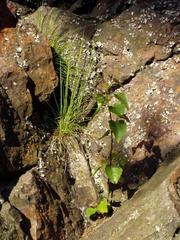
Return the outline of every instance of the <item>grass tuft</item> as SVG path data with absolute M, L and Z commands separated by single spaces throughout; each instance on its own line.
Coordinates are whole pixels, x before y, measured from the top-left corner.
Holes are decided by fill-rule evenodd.
M 96 81 L 96 64 L 97 60 L 95 48 L 90 43 L 86 43 L 84 39 L 74 35 L 74 38 L 69 38 L 64 40 L 63 36 L 59 36 L 56 30 L 55 23 L 58 16 L 43 16 L 42 13 L 43 9 L 40 7 L 38 15 L 38 27 L 40 31 L 42 31 L 45 36 L 49 38 L 53 51 L 55 62 L 55 68 L 58 74 L 60 83 L 60 90 L 59 88 L 60 95 L 59 99 L 55 99 L 58 110 L 57 126 L 59 135 L 62 136 L 67 135 L 71 135 L 78 131 L 82 128 L 82 123 L 85 121 L 87 113 L 89 112 L 88 107 L 89 100 L 93 93 L 93 87 Z

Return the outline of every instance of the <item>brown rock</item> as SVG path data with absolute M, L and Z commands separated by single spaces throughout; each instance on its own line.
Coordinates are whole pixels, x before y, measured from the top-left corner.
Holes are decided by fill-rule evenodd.
M 17 42 L 16 41 L 16 29 L 6 29 L 1 32 L 0 37 L 0 42 L 1 46 L 2 46 L 0 50 L 1 66 L 0 74 L 1 84 L 2 86 L 6 91 L 11 102 L 13 107 L 20 117 L 21 119 L 25 119 L 25 117 L 29 117 L 32 113 L 32 100 L 31 95 L 29 91 L 27 91 L 27 87 L 28 77 L 25 71 L 21 67 L 20 63 L 19 62 L 19 66 L 16 61 Z M 23 63 L 24 59 L 23 61 L 22 59 L 22 65 Z M 20 48 L 19 52 L 22 49 Z
M 45 149 L 46 151 L 44 155 L 42 152 L 42 157 L 39 157 L 39 170 L 40 174 L 46 178 L 53 188 L 59 195 L 63 201 L 67 203 L 67 208 L 74 209 L 77 213 L 76 215 L 78 216 L 78 210 L 76 209 L 84 210 L 85 207 L 92 205 L 96 205 L 98 200 L 96 191 L 88 163 L 86 154 L 84 150 L 80 140 L 72 136 L 64 136 L 63 140 L 56 137 L 48 143 L 49 147 Z M 73 220 L 75 225 L 75 222 L 80 220 L 80 217 L 74 218 L 71 212 L 69 214 Z M 68 197 L 68 191 L 70 194 Z M 71 204 L 67 202 L 71 202 Z
M 31 116 L 32 110 L 32 98 L 33 90 L 35 96 L 41 101 L 45 100 L 50 94 L 57 84 L 57 78 L 53 66 L 52 58 L 52 54 L 47 40 L 43 40 L 41 36 L 37 33 L 34 27 L 29 25 L 22 25 L 20 23 L 17 29 L 6 29 L 1 32 L 0 39 L 1 48 L 0 52 L 1 64 L 1 70 L 0 74 L 1 78 L 1 84 L 6 90 L 14 108 L 18 113 L 21 119 L 24 119 Z
M 80 37 L 84 38 L 88 40 L 91 39 L 95 31 L 95 26 L 96 26 L 95 22 L 91 21 L 89 21 L 86 19 L 71 13 L 70 11 L 65 11 L 61 9 L 57 8 L 52 8 L 44 6 L 41 6 L 35 13 L 25 18 L 25 21 L 33 23 L 36 27 L 37 25 L 38 30 L 44 34 L 45 36 L 53 39 L 53 36 L 59 38 L 62 43 L 70 39 L 74 40 L 78 37 Z
M 89 201 L 93 201 L 93 196 L 89 191 L 83 192 L 84 188 L 82 191 L 84 199 L 79 199 L 79 192 L 76 190 L 80 184 L 77 180 L 72 177 L 76 177 L 71 175 L 69 167 L 70 164 L 69 161 L 74 161 L 75 157 L 73 158 L 68 158 L 70 157 L 67 151 L 66 146 L 66 141 L 55 137 L 48 142 L 42 151 L 39 151 L 38 162 L 38 171 L 39 175 L 49 183 L 52 188 L 59 196 L 61 200 L 63 206 L 64 216 L 66 223 L 63 228 L 67 240 L 78 239 L 81 234 L 84 228 L 82 218 L 82 211 L 78 207 L 82 207 L 84 202 L 87 202 L 87 198 Z M 85 181 L 87 178 L 90 182 L 87 183 L 92 184 L 91 179 L 85 176 Z M 90 184 L 90 190 L 93 189 Z M 84 187 L 85 185 L 83 182 L 82 184 Z M 92 199 L 88 196 L 91 195 Z M 77 177 L 79 177 L 78 172 Z
M 27 239 L 31 239 L 31 237 L 29 233 L 28 224 L 27 218 L 26 220 L 17 209 L 12 206 L 11 206 L 9 202 L 5 202 L 2 207 L 0 213 L 0 239 L 12 239 L 12 240 L 16 239 L 20 240 Z M 24 225 L 24 230 L 23 228 Z
M 21 43 L 19 46 L 22 50 L 20 57 L 23 61 L 26 61 L 28 65 L 27 68 L 26 72 L 28 76 L 32 81 L 34 85 L 34 93 L 37 98 L 41 101 L 45 100 L 49 97 L 53 90 L 57 85 L 58 80 L 54 68 L 53 63 L 53 59 L 49 41 L 41 36 L 35 29 L 32 25 L 25 25 L 25 28 L 21 27 L 17 30 L 18 32 L 18 42 Z
M 171 11 L 166 11 L 165 15 L 161 16 L 159 11 L 153 9 L 152 5 L 158 7 L 158 3 L 147 1 L 144 6 L 144 3 L 138 4 L 125 11 L 117 17 L 102 24 L 97 31 L 94 38 L 102 47 L 104 55 L 101 62 L 107 66 L 103 68 L 103 80 L 98 87 L 101 91 L 106 91 L 115 92 L 114 89 L 119 89 L 116 91 L 123 91 L 127 94 L 129 103 L 129 109 L 127 115 L 130 121 L 128 124 L 127 134 L 121 144 L 113 143 L 113 151 L 117 156 L 115 160 L 119 162 L 127 158 L 132 165 L 137 163 L 141 165 L 141 173 L 147 175 L 142 177 L 142 183 L 147 178 L 152 176 L 158 166 L 160 160 L 164 159 L 167 153 L 173 151 L 177 148 L 180 141 L 179 128 L 180 130 L 179 113 L 179 74 L 180 70 L 179 65 L 178 45 L 179 41 L 178 34 L 178 28 L 173 28 L 173 22 L 177 21 L 179 14 L 176 9 L 172 10 L 178 13 L 176 16 L 170 14 Z M 111 148 L 111 135 L 101 138 L 109 128 L 109 115 L 108 108 L 104 107 L 89 123 L 87 129 L 87 133 L 90 139 L 90 146 L 87 146 L 89 153 L 90 165 L 93 170 L 102 166 L 101 160 L 107 163 Z M 105 190 L 104 178 L 102 173 L 98 180 Z M 115 100 L 112 92 L 112 98 L 109 104 L 113 104 Z M 130 174 L 128 171 L 127 178 L 131 179 Z M 121 87 L 122 82 L 127 83 Z M 137 168 L 135 167 L 135 171 L 137 175 Z M 151 166 L 146 169 L 147 165 Z
M 180 124 L 178 116 L 179 114 L 179 96 L 178 98 L 179 92 L 178 88 L 180 65 L 176 60 L 180 58 L 178 55 L 171 58 L 166 61 L 152 63 L 151 65 L 141 72 L 137 74 L 133 80 L 125 89 L 129 100 L 129 104 L 130 108 L 128 115 L 130 122 L 126 139 L 125 138 L 124 146 L 127 150 L 130 146 L 130 148 L 135 147 L 144 140 L 146 141 L 154 140 L 154 145 L 158 145 L 161 151 L 162 158 L 163 157 L 175 147 L 177 146 L 180 140 L 178 133 L 180 128 Z
M 66 223 L 63 218 L 64 214 L 64 210 L 61 204 L 60 200 L 58 196 L 52 189 L 49 185 L 42 181 L 40 177 L 33 171 L 31 171 L 21 176 L 17 184 L 13 189 L 9 197 L 10 203 L 24 215 L 30 222 L 31 226 L 30 231 L 33 240 L 44 239 L 65 239 L 63 228 Z
M 91 232 L 80 239 L 94 240 L 98 239 L 105 240 L 110 240 L 131 239 L 135 240 L 152 239 L 164 240 L 165 239 L 172 239 L 178 229 L 180 225 L 180 207 L 179 185 L 180 169 L 180 158 L 176 158 L 171 164 L 164 164 L 157 172 L 133 197 L 133 198 L 125 202 L 118 211 L 116 211 L 112 217 L 103 222 L 98 226 L 90 231 Z
M 113 85 L 120 85 L 124 82 L 130 79 L 147 64 L 154 59 L 161 60 L 168 58 L 172 53 L 175 43 L 178 42 L 178 29 L 173 28 L 173 22 L 178 22 L 178 10 L 174 9 L 176 15 L 171 16 L 168 10 L 162 14 L 155 10 L 152 10 L 159 4 L 150 2 L 133 6 L 116 17 L 100 25 L 95 34 L 94 41 L 97 41 L 101 43 L 104 56 L 102 59 L 102 63 L 107 67 L 103 69 L 103 81 L 99 86 L 100 89 L 105 91 Z
M 34 164 L 37 162 L 37 150 L 38 146 L 37 142 L 40 141 L 41 137 L 37 135 L 36 131 L 31 124 L 27 123 L 27 119 L 32 116 L 33 108 L 36 102 L 46 101 L 58 83 L 58 80 L 53 66 L 53 62 L 51 50 L 48 40 L 39 35 L 35 27 L 29 24 L 24 24 L 20 21 L 16 28 L 4 28 L 0 33 L 0 97 L 1 101 L 0 112 L 0 145 L 2 169 L 7 170 L 0 176 L 2 177 L 8 173 L 6 172 L 14 172 L 26 166 Z
M 75 202 L 78 208 L 82 209 L 86 207 L 96 205 L 98 201 L 96 190 L 93 181 L 89 167 L 87 159 L 87 157 L 85 157 L 85 152 L 82 151 L 82 149 L 75 138 L 69 138 L 67 141 L 67 149 L 69 157 L 69 171 L 71 176 L 75 181 L 73 188 L 74 192 L 74 196 Z

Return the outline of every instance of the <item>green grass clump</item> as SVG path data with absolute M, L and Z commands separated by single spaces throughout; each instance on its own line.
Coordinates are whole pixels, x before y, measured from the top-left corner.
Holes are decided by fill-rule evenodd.
M 38 24 L 37 24 L 39 29 L 45 36 L 49 38 L 54 55 L 55 63 L 55 68 L 58 74 L 60 83 L 60 90 L 59 99 L 55 99 L 58 110 L 57 126 L 59 135 L 63 136 L 69 134 L 71 135 L 80 130 L 88 112 L 88 106 L 89 100 L 93 93 L 92 87 L 96 80 L 96 60 L 97 62 L 96 52 L 94 48 L 82 38 L 78 37 L 78 35 L 74 34 L 73 38 L 66 38 L 68 37 L 59 36 L 57 28 L 56 29 L 55 24 L 58 14 L 48 14 L 48 16 L 43 16 L 42 13 L 43 9 L 41 8 L 37 16 Z
M 90 94 L 91 89 L 90 88 L 90 81 L 93 68 L 93 62 L 91 62 L 89 57 L 83 52 L 85 49 L 83 40 L 81 40 L 80 46 L 76 55 L 71 55 L 71 50 L 66 43 L 66 47 L 63 47 L 63 50 L 67 49 L 64 59 L 60 49 L 54 49 L 56 50 L 58 62 L 55 65 L 59 64 L 60 90 L 60 94 L 58 128 L 60 134 L 71 134 L 77 131 L 81 128 L 81 124 L 84 120 L 87 110 L 88 101 Z M 68 42 L 71 44 L 71 41 Z

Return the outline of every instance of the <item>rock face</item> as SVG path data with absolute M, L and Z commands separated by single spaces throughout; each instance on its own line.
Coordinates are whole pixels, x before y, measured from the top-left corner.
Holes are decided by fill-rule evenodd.
M 32 98 L 37 97 L 38 100 L 41 101 L 45 100 L 50 94 L 57 84 L 57 78 L 53 67 L 52 56 L 48 41 L 44 39 L 40 36 L 32 25 L 23 25 L 19 22 L 17 28 L 13 28 L 7 29 L 1 31 L 0 42 L 2 47 L 0 52 L 1 58 L 1 74 L 0 72 L 2 86 L 6 89 L 8 96 L 19 116 L 22 119 L 28 118 L 32 113 Z M 22 93 L 19 95 L 16 93 Z
M 173 4 L 154 1 L 141 1 L 116 17 L 102 24 L 97 30 L 94 36 L 94 40 L 99 42 L 102 47 L 103 57 L 102 56 L 103 72 L 102 70 L 103 79 L 98 87 L 101 92 L 108 92 L 112 93 L 112 98 L 110 105 L 114 102 L 113 94 L 120 91 L 126 92 L 129 103 L 129 108 L 127 115 L 130 121 L 125 139 L 121 144 L 114 144 L 113 151 L 117 156 L 119 153 L 119 160 L 124 159 L 129 159 L 129 164 L 144 165 L 144 159 L 151 170 L 143 169 L 147 174 L 141 178 L 149 178 L 154 172 L 158 165 L 158 159 L 163 159 L 168 152 L 177 147 L 180 141 L 180 136 L 179 132 L 180 126 L 179 117 L 179 85 L 180 73 L 179 38 L 179 28 L 177 22 L 179 18 L 179 3 L 175 0 Z M 90 157 L 92 166 L 99 167 L 109 156 L 111 149 L 111 137 L 107 136 L 100 140 L 109 127 L 109 115 L 108 108 L 103 108 L 89 124 L 87 131 L 91 138 Z M 156 162 L 152 159 L 155 154 Z M 103 183 L 103 177 L 100 178 Z M 172 11 L 175 14 L 171 15 Z
M 79 238 L 83 228 L 81 212 L 77 208 L 71 201 L 72 201 L 68 179 L 65 175 L 62 163 L 59 158 L 59 155 L 48 152 L 48 156 L 41 155 L 42 148 L 46 148 L 50 143 L 46 142 L 48 135 L 45 131 L 40 130 L 38 125 L 33 125 L 34 118 L 40 118 L 40 113 L 44 102 L 47 101 L 51 94 L 57 86 L 58 81 L 53 64 L 53 59 L 49 41 L 40 34 L 33 25 L 19 20 L 17 26 L 13 28 L 2 28 L 0 34 L 0 42 L 1 46 L 0 53 L 0 137 L 0 176 L 1 180 L 0 185 L 0 239 L 35 239 L 65 239 L 74 240 Z M 48 182 L 44 175 L 45 168 L 43 163 L 46 159 Z M 37 166 L 37 170 L 28 171 L 24 174 L 25 169 L 32 168 L 32 166 Z M 39 115 L 36 116 L 38 110 Z M 17 179 L 22 175 L 19 180 Z
M 26 238 L 27 239 L 31 239 L 29 232 L 29 222 L 17 209 L 10 205 L 11 204 L 7 202 L 3 204 L 3 205 L 0 212 L 0 220 L 1 224 L 0 226 L 0 230 L 1 236 L 0 234 L 0 239 L 7 239 L 5 240 L 12 239 L 17 239 L 22 240 Z
M 67 170 L 67 163 L 62 159 L 66 156 L 62 153 L 60 141 L 49 142 L 49 149 L 39 150 L 37 167 L 23 174 L 15 183 L 9 184 L 9 191 L 5 191 L 5 187 L 0 185 L 0 190 L 2 190 L 2 197 L 0 196 L 0 203 L 2 206 L 0 213 L 0 219 L 2 223 L 2 227 L 0 229 L 0 236 L 9 239 L 24 239 L 24 237 L 35 240 L 40 239 L 62 239 L 77 240 L 82 233 L 84 227 L 81 212 L 77 207 L 77 201 L 74 197 L 79 196 L 75 191 L 75 195 L 71 185 L 70 176 Z M 16 209 L 15 215 L 12 216 L 11 209 Z M 11 227 L 5 229 L 9 223 Z M 6 199 L 10 204 L 7 202 L 3 203 Z M 16 219 L 20 219 L 18 223 Z M 83 198 L 82 201 L 86 201 Z
M 54 149 L 49 150 L 48 146 L 54 143 L 45 141 L 49 138 L 48 132 L 42 130 L 43 125 L 34 125 L 34 118 L 41 122 L 41 109 L 43 105 L 57 86 L 58 81 L 53 64 L 53 59 L 49 41 L 40 34 L 34 26 L 19 19 L 17 26 L 12 24 L 13 28 L 8 25 L 1 25 L 0 40 L 1 47 L 0 54 L 0 141 L 0 181 L 0 239 L 35 239 L 62 239 L 77 240 L 82 233 L 83 224 L 81 212 L 73 201 L 69 172 L 65 170 L 62 160 L 58 154 L 59 145 Z M 36 166 L 37 171 L 33 170 L 23 173 L 34 166 Z M 46 156 L 40 151 L 49 152 Z M 75 192 L 74 197 L 81 196 Z M 9 10 L 4 3 L 3 7 Z M 95 187 L 93 189 L 96 198 Z
M 46 7 L 47 6 L 41 6 L 35 13 L 31 15 L 26 17 L 25 20 L 32 23 L 36 25 L 40 32 L 42 32 L 42 33 L 50 38 L 54 35 L 59 37 L 62 42 L 67 40 L 70 39 L 76 39 L 77 36 L 90 40 L 95 32 L 96 21 L 92 20 L 89 21 L 84 18 L 81 17 L 76 15 L 69 11 L 63 11 L 62 9 Z
M 102 90 L 112 86 L 112 84 L 120 84 L 132 78 L 137 72 L 142 70 L 144 66 L 149 64 L 153 59 L 157 61 L 164 60 L 171 56 L 174 48 L 179 41 L 178 34 L 178 27 L 174 27 L 178 20 L 179 15 L 177 3 L 176 5 L 167 4 L 167 9 L 162 12 L 158 10 L 159 5 L 164 3 L 143 1 L 143 3 L 138 4 L 121 13 L 120 15 L 104 23 L 98 28 L 94 38 L 95 41 L 100 41 L 103 47 L 104 55 L 103 62 L 106 66 L 103 72 L 104 82 L 101 87 Z M 171 11 L 175 11 L 172 18 Z
M 30 236 L 34 239 L 65 239 L 62 229 L 63 229 L 65 224 L 64 220 L 63 211 L 63 206 L 61 206 L 60 200 L 57 194 L 43 181 L 40 178 L 36 173 L 32 171 L 33 172 L 28 172 L 20 178 L 16 186 L 12 191 L 9 197 L 10 203 L 23 214 L 26 218 L 30 220 Z
M 107 240 L 134 239 L 132 240 L 155 239 L 161 240 L 168 239 L 174 239 L 175 233 L 180 225 L 180 201 L 179 188 L 180 166 L 180 158 L 176 158 L 171 164 L 162 166 L 152 178 L 134 195 L 132 199 L 123 204 L 120 209 L 116 211 L 112 217 L 108 219 L 93 231 L 87 236 L 82 237 L 82 239 L 94 240 L 98 239 Z
M 74 194 L 74 199 L 76 206 L 82 209 L 88 206 L 92 206 L 97 204 L 98 200 L 98 199 L 94 184 L 90 174 L 91 174 L 87 159 L 85 155 L 85 152 L 81 149 L 79 144 L 77 140 L 72 138 L 68 140 L 70 141 L 67 145 L 67 150 L 69 157 L 69 170 L 71 177 L 75 179 L 75 182 L 73 186 Z
M 0 95 L 1 101 L 0 112 L 1 116 L 0 123 L 0 145 L 2 162 L 4 162 L 2 169 L 7 170 L 1 174 L 1 177 L 9 172 L 17 171 L 23 167 L 34 164 L 37 160 L 37 152 L 35 151 L 35 147 L 33 134 L 37 135 L 30 125 L 27 124 L 27 119 L 31 117 L 36 105 L 46 100 L 50 95 L 55 87 L 57 86 L 58 80 L 53 66 L 51 49 L 47 40 L 40 36 L 32 25 L 24 25 L 19 22 L 16 28 L 6 28 L 1 30 L 0 35 L 0 42 L 1 46 L 0 53 Z
M 167 158 L 169 153 L 178 152 L 178 146 L 180 139 L 178 132 L 180 127 L 178 98 L 179 98 L 180 61 L 179 50 L 179 10 L 180 6 L 178 0 L 156 1 L 131 1 L 111 0 L 100 1 L 73 0 L 65 3 L 60 3 L 61 9 L 42 6 L 35 13 L 23 17 L 34 10 L 16 3 L 1 1 L 0 6 L 0 163 L 0 239 L 14 240 L 19 239 L 42 240 L 75 240 L 79 239 L 85 226 L 83 219 L 83 210 L 87 207 L 96 205 L 102 195 L 108 197 L 108 183 L 102 167 L 106 164 L 112 148 L 116 162 L 128 159 L 128 163 L 123 172 L 123 179 L 113 194 L 113 198 L 121 202 L 122 207 L 113 214 L 112 219 L 108 219 L 88 235 L 84 235 L 83 239 L 131 239 L 135 240 L 148 239 L 177 239 L 180 225 L 179 217 L 180 201 L 179 197 L 180 159 L 164 163 L 154 176 L 153 175 L 162 161 Z M 45 125 L 44 120 L 47 103 L 58 91 L 58 80 L 53 65 L 53 58 L 48 37 L 52 41 L 56 35 L 60 36 L 60 43 L 71 43 L 73 51 L 69 52 L 73 57 L 79 47 L 76 41 L 76 37 L 86 42 L 88 49 L 83 49 L 83 53 L 90 48 L 95 52 L 94 57 L 88 52 L 96 64 L 101 56 L 101 61 L 94 69 L 101 81 L 93 82 L 95 78 L 91 79 L 93 88 L 97 83 L 97 88 L 101 93 L 110 95 L 110 105 L 115 102 L 114 93 L 122 91 L 128 95 L 129 109 L 127 115 L 129 119 L 127 134 L 121 144 L 117 144 L 108 136 L 101 138 L 109 127 L 109 114 L 107 106 L 101 109 L 88 124 L 83 134 L 59 138 L 49 125 Z M 151 178 L 131 199 L 122 203 L 128 194 L 132 192 L 149 178 Z M 23 3 L 35 4 L 40 1 L 17 1 Z M 123 185 L 128 191 L 123 193 L 118 187 Z M 47 4 L 56 4 L 56 1 L 49 0 Z M 54 118 L 49 121 L 58 121 Z

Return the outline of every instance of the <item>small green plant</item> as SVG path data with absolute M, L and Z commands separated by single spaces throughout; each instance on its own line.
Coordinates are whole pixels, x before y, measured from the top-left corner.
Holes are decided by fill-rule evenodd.
M 90 207 L 86 209 L 85 213 L 86 217 L 90 218 L 92 216 L 97 213 L 98 214 L 107 214 L 109 211 L 110 206 L 111 208 L 110 204 L 106 198 L 103 198 L 96 207 Z
M 114 95 L 116 99 L 117 100 L 115 104 L 111 106 L 108 106 L 110 119 L 109 122 L 109 126 L 110 130 L 107 131 L 101 138 L 102 138 L 110 134 L 111 134 L 111 143 L 113 140 L 113 135 L 115 139 L 118 144 L 123 138 L 126 132 L 128 119 L 126 115 L 126 112 L 129 107 L 128 108 L 128 103 L 127 96 L 123 93 L 118 93 Z M 113 164 L 112 161 L 113 156 L 112 151 L 112 147 L 111 145 L 111 150 L 109 162 L 106 164 L 105 169 L 105 173 L 107 177 L 108 181 L 108 183 L 114 184 L 118 184 L 122 175 L 123 171 L 123 170 L 122 166 L 118 166 Z M 90 218 L 91 217 L 95 214 L 103 214 L 108 213 L 110 208 L 111 208 L 111 200 L 109 199 L 103 198 L 100 202 L 96 207 L 90 207 L 86 209 L 85 213 L 86 217 Z M 97 107 L 96 114 L 104 104 L 108 102 L 108 98 L 107 97 L 100 94 L 98 94 L 97 97 Z M 113 118 L 112 114 L 116 115 L 116 120 L 113 120 Z

